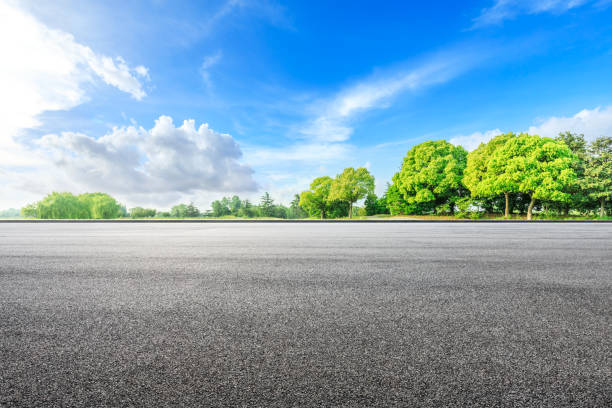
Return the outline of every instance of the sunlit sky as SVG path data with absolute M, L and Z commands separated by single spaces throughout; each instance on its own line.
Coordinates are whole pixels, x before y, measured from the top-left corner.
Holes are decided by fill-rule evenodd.
M 564 130 L 584 133 L 588 139 L 612 134 L 612 0 L 503 0 L 420 2 L 402 1 L 285 1 L 259 0 L 184 1 L 0 0 L 0 208 L 20 207 L 53 191 L 108 192 L 127 205 L 166 207 L 190 201 L 203 208 L 224 195 L 236 194 L 255 200 L 268 190 L 277 201 L 288 203 L 294 194 L 306 189 L 314 177 L 336 174 L 346 167 L 367 167 L 376 178 L 376 193 L 382 193 L 410 147 L 423 141 L 445 139 L 471 149 L 500 132 L 529 132 L 551 137 Z

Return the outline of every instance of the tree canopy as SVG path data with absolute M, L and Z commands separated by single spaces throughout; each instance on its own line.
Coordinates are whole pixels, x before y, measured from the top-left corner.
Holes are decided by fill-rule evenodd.
M 345 169 L 342 173 L 338 174 L 331 184 L 328 200 L 329 202 L 338 201 L 343 201 L 349 204 L 349 218 L 352 218 L 352 211 L 354 203 L 364 198 L 369 193 L 373 193 L 375 185 L 374 178 L 365 167 L 355 169 L 350 167 Z
M 405 200 L 415 213 L 427 213 L 435 211 L 442 212 L 446 211 L 453 212 L 456 201 L 468 193 L 462 182 L 463 174 L 467 160 L 467 152 L 460 146 L 455 146 L 445 141 L 441 140 L 424 142 L 412 148 L 405 157 L 400 171 L 395 179 L 398 189 L 403 195 Z

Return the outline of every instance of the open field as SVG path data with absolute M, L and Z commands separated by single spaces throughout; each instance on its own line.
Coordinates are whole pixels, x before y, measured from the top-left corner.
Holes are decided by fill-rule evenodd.
M 139 224 L 125 223 L 66 224 L 0 223 L 0 406 L 98 406 L 103 405 L 186 406 L 608 406 L 612 405 L 612 223 L 331 223 L 213 223 Z

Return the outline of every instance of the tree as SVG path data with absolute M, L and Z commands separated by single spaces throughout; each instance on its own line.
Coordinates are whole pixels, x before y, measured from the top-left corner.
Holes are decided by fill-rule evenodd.
M 579 208 L 590 207 L 591 202 L 593 201 L 585 187 L 584 180 L 588 157 L 587 147 L 587 143 L 583 134 L 578 134 L 567 131 L 559 134 L 555 139 L 566 144 L 576 157 L 576 160 L 572 163 L 572 167 L 576 175 L 576 181 L 567 187 L 566 192 L 571 195 L 568 200 L 562 205 L 564 215 L 568 215 L 570 208 Z
M 299 194 L 295 194 L 294 198 L 291 202 L 288 212 L 287 217 L 293 219 L 299 219 L 304 218 L 307 216 L 306 212 L 300 205 L 300 196 Z
M 600 204 L 600 216 L 603 217 L 606 215 L 605 207 L 606 201 L 612 197 L 612 137 L 599 137 L 591 143 L 588 149 L 590 155 L 585 173 L 584 184 L 591 197 L 599 200 Z
M 274 206 L 274 200 L 273 200 L 268 192 L 265 192 L 263 196 L 261 197 L 260 201 L 260 205 L 259 205 L 261 210 L 262 216 L 267 217 L 274 217 L 275 213 Z
M 467 160 L 467 152 L 460 146 L 455 146 L 445 141 L 441 140 L 425 142 L 413 147 L 407 154 L 403 161 L 402 167 L 396 179 L 398 188 L 403 195 L 407 203 L 414 206 L 417 212 L 429 212 L 443 209 L 453 214 L 456 201 L 468 193 L 462 182 L 463 174 Z
M 200 212 L 198 208 L 194 206 L 194 205 L 191 201 L 186 207 L 186 209 L 185 216 L 191 218 L 198 217 L 200 216 Z
M 133 218 L 150 218 L 155 216 L 156 214 L 156 210 L 154 209 L 148 209 L 140 207 L 135 207 L 130 210 L 130 217 Z
M 230 214 L 231 212 L 226 203 L 223 202 L 223 200 L 219 201 L 220 200 L 214 200 L 211 205 L 213 212 L 213 216 L 216 217 L 222 217 Z
M 186 217 L 187 209 L 187 205 L 185 204 L 179 204 L 172 207 L 170 213 L 171 216 L 177 218 L 182 218 Z
M 503 146 L 510 140 L 516 138 L 515 134 L 512 132 L 493 137 L 489 142 L 480 144 L 478 148 L 468 154 L 466 167 L 464 172 L 463 183 L 469 190 L 472 197 L 479 198 L 490 199 L 502 193 L 505 199 L 505 209 L 504 214 L 507 219 L 510 214 L 510 193 L 518 193 L 518 186 L 513 184 L 511 185 L 503 185 L 495 184 L 495 177 L 489 170 L 489 161 L 496 151 Z
M 112 219 L 118 217 L 122 214 L 122 210 L 121 206 L 114 198 L 107 194 L 103 193 L 85 193 L 78 196 L 78 198 L 88 209 L 89 217 L 95 219 Z
M 397 186 L 397 178 L 400 173 L 396 173 L 393 177 L 393 184 L 387 183 L 387 189 L 384 196 L 385 197 L 386 205 L 391 215 L 404 215 L 408 213 L 408 205 L 404 198 L 403 194 L 402 194 Z
M 21 215 L 25 218 L 38 218 L 37 211 L 37 205 L 36 203 L 32 203 L 25 206 L 25 207 L 21 208 Z
M 324 219 L 329 211 L 330 207 L 329 195 L 333 181 L 329 176 L 322 176 L 314 179 L 310 186 L 310 190 L 302 192 L 300 196 L 299 205 L 307 211 L 310 217 L 315 217 Z
M 59 193 L 55 192 L 46 196 L 40 201 L 36 203 L 36 217 L 42 219 L 85 219 L 90 218 L 90 212 L 87 203 L 70 193 Z
M 375 193 L 371 193 L 366 196 L 364 203 L 364 207 L 365 215 L 372 216 L 370 215 L 384 214 L 388 214 L 388 209 L 386 203 L 386 198 L 385 196 L 378 198 Z
M 342 173 L 338 174 L 332 183 L 329 194 L 328 202 L 339 201 L 343 201 L 349 203 L 349 218 L 352 218 L 352 210 L 354 203 L 363 198 L 369 193 L 374 192 L 374 178 L 365 167 L 356 169 L 350 167 L 345 169 Z
M 231 199 L 229 204 L 229 208 L 232 215 L 238 215 L 240 209 L 242 205 L 242 202 L 238 196 L 234 195 Z
M 576 175 L 572 167 L 572 163 L 576 158 L 565 143 L 549 138 L 526 134 L 521 134 L 517 137 L 508 140 L 504 145 L 497 149 L 487 163 L 487 177 L 494 192 L 518 191 L 529 195 L 530 199 L 527 215 L 527 219 L 532 220 L 532 212 L 536 199 L 566 202 L 569 198 L 569 194 L 563 191 L 576 180 Z

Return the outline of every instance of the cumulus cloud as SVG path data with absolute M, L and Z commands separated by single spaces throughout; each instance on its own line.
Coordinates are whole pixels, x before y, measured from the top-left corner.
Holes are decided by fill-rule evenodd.
M 501 24 L 505 20 L 512 19 L 522 14 L 534 14 L 547 13 L 560 14 L 572 9 L 577 8 L 590 3 L 597 7 L 605 6 L 610 1 L 606 0 L 505 0 L 495 0 L 492 6 L 482 10 L 480 15 L 473 20 L 475 28 L 491 25 Z
M 569 131 L 584 134 L 587 140 L 593 140 L 598 137 L 603 136 L 612 136 L 612 106 L 608 106 L 603 108 L 597 107 L 594 109 L 585 109 L 572 116 L 566 117 L 551 117 L 543 120 L 538 124 L 529 127 L 528 132 L 532 134 L 537 134 L 541 136 L 555 137 L 561 132 Z
M 555 116 L 539 120 L 537 124 L 531 126 L 523 132 L 531 134 L 536 134 L 545 137 L 556 137 L 560 133 L 568 131 L 580 134 L 584 134 L 586 140 L 591 141 L 601 136 L 612 136 L 612 106 L 605 107 L 597 107 L 593 109 L 585 109 L 572 116 Z M 500 129 L 495 129 L 482 132 L 475 132 L 469 135 L 462 135 L 451 138 L 449 142 L 457 145 L 461 145 L 469 151 L 474 150 L 481 143 L 487 142 L 494 137 L 503 133 Z
M 121 57 L 113 58 L 95 53 L 92 49 L 77 42 L 71 34 L 58 30 L 50 29 L 22 10 L 0 1 L 0 52 L 2 56 L 0 67 L 0 120 L 3 126 L 0 142 L 10 143 L 8 139 L 13 137 L 21 129 L 39 126 L 37 115 L 45 111 L 69 109 L 78 105 L 87 99 L 82 85 L 97 78 L 129 94 L 138 101 L 147 95 L 139 78 L 148 78 L 148 69 L 142 65 L 132 69 Z
M 85 134 L 69 132 L 45 135 L 37 143 L 57 169 L 61 170 L 70 181 L 89 191 L 103 191 L 119 195 L 133 202 L 140 196 L 156 195 L 158 202 L 170 201 L 179 195 L 210 191 L 253 191 L 258 187 L 253 179 L 251 168 L 239 162 L 242 152 L 237 142 L 229 135 L 216 132 L 205 123 L 196 128 L 194 120 L 187 120 L 177 128 L 169 116 L 161 116 L 155 122 L 155 126 L 149 130 L 133 126 L 114 128 L 112 132 L 97 139 Z
M 471 151 L 477 148 L 481 143 L 485 143 L 494 137 L 499 135 L 503 133 L 500 129 L 495 129 L 482 132 L 475 132 L 469 135 L 462 135 L 454 137 L 449 140 L 450 143 L 464 147 L 467 151 Z

